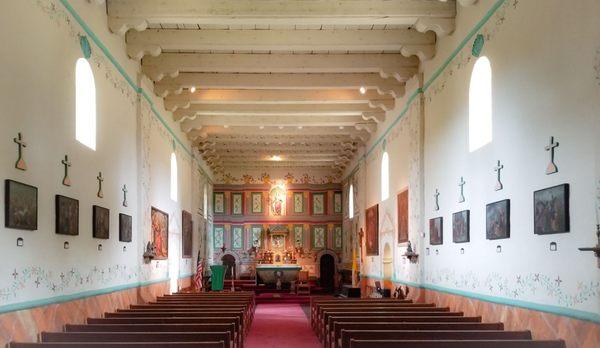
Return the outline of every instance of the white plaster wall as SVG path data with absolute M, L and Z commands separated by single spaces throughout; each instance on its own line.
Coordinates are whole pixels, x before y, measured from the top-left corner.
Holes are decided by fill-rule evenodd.
M 198 170 L 198 160 L 193 161 L 179 144 L 177 149 L 179 189 L 178 202 L 169 199 L 170 159 L 173 138 L 148 110 L 147 102 L 137 100 L 137 95 L 93 42 L 90 61 L 95 78 L 97 105 L 97 150 L 92 151 L 75 140 L 75 61 L 82 55 L 77 35 L 85 33 L 60 3 L 53 1 L 13 1 L 0 4 L 0 27 L 3 33 L 3 41 L 0 49 L 0 94 L 0 152 L 0 178 L 20 181 L 38 187 L 38 231 L 28 231 L 0 228 L 0 306 L 110 288 L 163 279 L 168 276 L 169 261 L 155 261 L 148 265 L 142 263 L 143 248 L 150 237 L 149 222 L 144 223 L 141 214 L 146 203 L 168 212 L 170 216 L 170 242 L 178 243 L 178 254 L 181 255 L 181 209 L 193 212 L 195 226 L 206 221 L 198 217 L 198 203 L 193 203 L 192 172 Z M 126 57 L 123 38 L 107 32 L 105 7 L 83 1 L 72 1 L 73 7 L 101 40 L 137 84 L 139 65 Z M 55 235 L 54 200 L 55 193 L 79 199 L 80 219 L 79 236 Z M 92 239 L 92 207 L 94 203 L 110 209 L 110 240 Z M 125 213 L 133 216 L 133 243 L 119 243 L 118 213 Z M 28 145 L 24 153 L 29 169 L 25 172 L 14 169 L 17 147 L 12 140 L 21 131 Z M 179 276 L 191 274 L 195 264 L 195 254 L 192 259 L 174 259 L 170 262 L 179 266 Z M 63 167 L 60 162 L 66 153 L 73 164 L 69 171 L 73 186 L 62 186 Z M 180 139 L 186 139 L 157 98 L 152 97 L 157 108 Z M 103 173 L 105 180 L 103 186 L 104 198 L 96 198 L 98 171 Z M 139 188 L 145 169 L 148 173 L 147 202 Z M 141 143 L 149 146 L 147 162 L 140 163 Z M 126 183 L 128 190 L 128 207 L 123 207 L 121 188 Z M 137 120 L 146 117 L 148 129 L 141 129 Z M 15 246 L 18 236 L 24 239 L 24 247 Z M 65 241 L 71 243 L 68 251 L 62 247 Z M 147 82 L 143 81 L 143 89 L 151 91 Z M 0 214 L 0 226 L 4 226 L 4 214 Z M 150 140 L 145 143 L 138 141 L 140 136 Z M 102 251 L 96 250 L 99 243 L 103 245 Z M 195 234 L 194 240 L 199 241 L 202 237 Z

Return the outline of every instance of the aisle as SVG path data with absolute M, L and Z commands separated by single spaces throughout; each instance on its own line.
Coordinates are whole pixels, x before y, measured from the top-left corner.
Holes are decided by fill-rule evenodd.
M 310 327 L 310 322 L 305 314 L 299 304 L 258 304 L 255 311 L 255 314 L 249 334 L 246 339 L 245 347 L 250 348 L 301 348 L 321 347 L 321 345 Z

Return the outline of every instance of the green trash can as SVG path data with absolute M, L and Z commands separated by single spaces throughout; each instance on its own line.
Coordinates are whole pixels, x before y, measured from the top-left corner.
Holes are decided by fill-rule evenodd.
M 212 291 L 222 291 L 224 287 L 224 278 L 226 267 L 222 265 L 211 265 L 210 267 L 212 275 L 211 277 L 212 283 L 212 288 L 211 286 Z

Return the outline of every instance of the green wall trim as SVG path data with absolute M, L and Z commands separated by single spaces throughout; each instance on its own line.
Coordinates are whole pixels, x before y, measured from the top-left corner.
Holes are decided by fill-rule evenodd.
M 36 300 L 22 302 L 1 306 L 0 307 L 0 314 L 43 306 L 62 303 L 86 298 L 135 288 L 147 286 L 155 284 L 169 281 L 169 278 L 162 278 L 160 279 L 131 283 L 100 289 L 98 289 L 81 292 Z
M 71 5 L 68 0 L 59 0 L 60 2 L 89 36 L 95 44 L 109 60 L 129 85 L 137 94 L 142 96 L 149 104 L 152 112 L 159 121 L 172 136 L 175 140 L 191 158 L 193 162 L 196 160 L 190 148 L 186 146 L 167 123 L 164 118 L 156 108 L 151 98 L 148 94 L 142 87 L 137 85 L 109 50 L 95 33 Z M 198 167 L 204 174 L 212 185 L 210 177 L 198 163 Z
M 418 95 L 427 91 L 427 90 L 443 72 L 460 52 L 480 29 L 484 26 L 499 8 L 503 5 L 506 0 L 497 0 L 494 4 L 486 13 L 482 19 L 477 23 L 467 35 L 440 66 L 435 71 L 431 76 L 424 84 L 422 88 L 417 88 L 408 99 L 399 115 L 395 119 L 361 157 L 359 157 L 358 162 L 348 175 L 342 181 L 346 181 L 358 171 L 361 160 L 365 160 L 375 149 L 381 142 L 405 115 L 415 99 Z
M 391 279 L 373 275 L 365 275 L 366 278 L 378 280 L 388 280 L 395 283 L 399 283 L 413 287 L 436 291 L 460 296 L 493 303 L 544 312 L 556 315 L 568 317 L 580 320 L 588 321 L 600 324 L 600 314 L 557 306 L 541 304 L 533 302 L 519 300 L 487 295 L 449 288 L 432 284 L 421 284 L 394 278 Z

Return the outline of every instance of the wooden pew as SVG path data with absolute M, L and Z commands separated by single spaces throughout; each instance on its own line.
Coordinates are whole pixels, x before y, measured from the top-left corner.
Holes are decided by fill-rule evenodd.
M 376 304 L 403 303 L 407 304 L 414 303 L 410 300 L 384 299 L 373 299 L 369 298 L 359 299 L 336 299 L 329 297 L 320 298 L 318 297 L 311 297 L 310 303 L 310 307 L 311 321 L 315 314 L 318 307 L 325 305 L 346 305 L 359 304 L 372 305 Z
M 391 330 L 349 330 L 343 329 L 341 332 L 341 338 L 335 342 L 334 348 L 350 348 L 350 339 L 361 340 L 531 340 L 532 336 L 530 331 L 504 331 L 500 330 L 478 331 L 473 330 L 465 331 L 433 331 L 429 330 L 413 331 L 399 330 L 395 331 Z
M 436 341 L 430 340 L 423 341 L 411 340 L 353 340 L 350 341 L 350 348 L 483 348 L 565 348 L 565 343 L 561 340 L 554 341 L 516 340 L 506 340 L 502 341 L 498 340 L 443 340 Z
M 174 332 L 113 332 L 42 332 L 40 335 L 41 342 L 77 342 L 81 343 L 94 342 L 204 342 L 225 342 L 224 348 L 231 348 L 231 335 L 227 332 Z
M 216 341 L 214 342 L 101 342 L 103 343 L 91 342 L 85 343 L 84 347 L 89 348 L 125 348 L 129 347 L 150 348 L 223 348 L 225 343 Z M 10 348 L 73 348 L 83 347 L 81 343 L 65 342 L 23 343 L 19 342 L 12 342 L 7 346 Z

